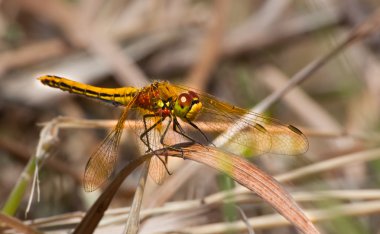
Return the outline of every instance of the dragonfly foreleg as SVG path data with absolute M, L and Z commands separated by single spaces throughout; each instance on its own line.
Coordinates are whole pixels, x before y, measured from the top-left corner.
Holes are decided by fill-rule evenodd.
M 167 116 L 169 117 L 169 121 L 165 129 L 165 130 L 160 139 L 160 143 L 164 146 L 166 146 L 168 145 L 164 143 L 164 138 L 165 138 L 171 123 L 172 123 L 172 116 Z
M 155 123 L 150 127 L 148 129 L 146 122 L 146 120 L 147 118 L 158 117 L 157 115 L 153 114 L 147 114 L 143 116 L 144 127 L 144 131 L 140 136 L 141 141 L 146 145 L 148 149 L 147 152 L 153 151 L 151 147 L 150 146 L 149 138 L 148 133 L 153 129 L 165 119 L 166 118 L 162 117 Z M 146 136 L 146 141 L 144 141 L 144 137 Z
M 181 135 L 191 141 L 191 142 L 201 144 L 190 136 L 187 135 L 180 124 L 179 123 L 175 116 L 174 118 L 173 127 L 173 131 Z M 178 126 L 178 130 L 177 128 Z
M 172 174 L 167 167 L 168 158 L 167 160 L 167 157 L 169 156 L 165 156 L 165 162 L 161 157 L 157 155 L 155 156 L 159 158 L 158 159 L 163 163 L 165 169 L 168 174 L 168 175 L 172 175 Z
M 188 123 L 194 128 L 200 132 L 201 134 L 206 140 L 209 144 L 215 146 L 208 138 L 206 135 L 207 134 L 204 134 L 202 130 L 190 120 L 186 118 L 187 123 Z

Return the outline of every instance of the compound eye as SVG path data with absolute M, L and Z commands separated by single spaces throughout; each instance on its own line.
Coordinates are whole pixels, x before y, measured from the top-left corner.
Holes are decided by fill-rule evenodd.
M 197 95 L 198 94 L 192 91 L 188 91 L 189 94 L 192 100 L 199 100 L 199 96 Z
M 192 100 L 191 96 L 187 93 L 183 93 L 179 95 L 178 100 L 179 105 L 180 103 L 181 108 L 186 107 L 191 105 L 192 101 Z

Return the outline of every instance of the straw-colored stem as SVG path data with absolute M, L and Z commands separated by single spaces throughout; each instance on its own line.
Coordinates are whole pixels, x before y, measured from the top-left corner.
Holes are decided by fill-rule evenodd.
M 149 171 L 150 159 L 148 159 L 145 163 L 139 180 L 139 184 L 134 195 L 134 196 L 130 212 L 128 218 L 124 233 L 129 234 L 137 233 L 139 229 L 140 217 L 140 213 L 142 202 L 145 187 Z

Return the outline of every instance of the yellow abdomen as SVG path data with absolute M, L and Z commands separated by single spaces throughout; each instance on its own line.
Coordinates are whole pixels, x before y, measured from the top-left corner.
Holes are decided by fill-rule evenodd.
M 93 98 L 104 101 L 109 102 L 116 105 L 127 105 L 132 99 L 136 94 L 139 89 L 131 87 L 113 88 L 102 88 L 89 85 L 81 83 L 64 78 L 56 76 L 45 75 L 38 78 L 43 84 L 54 88 L 58 88 L 64 91 L 69 91 L 67 92 L 83 95 L 87 97 Z

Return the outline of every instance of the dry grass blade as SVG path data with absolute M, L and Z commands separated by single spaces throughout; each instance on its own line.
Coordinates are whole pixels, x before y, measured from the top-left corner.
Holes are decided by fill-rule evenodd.
M 169 149 L 164 148 L 144 155 L 132 161 L 124 168 L 117 175 L 107 187 L 102 194 L 97 200 L 86 214 L 84 218 L 76 228 L 74 233 L 92 233 L 95 229 L 109 205 L 112 199 L 118 190 L 120 186 L 126 177 L 145 161 L 156 155 L 171 156 L 179 154 L 178 151 L 174 151 Z
M 103 215 L 120 186 L 126 177 L 131 173 L 139 166 L 144 162 L 153 156 L 153 154 L 147 154 L 140 157 L 130 163 L 121 171 L 117 175 L 112 181 L 102 194 L 92 206 L 90 210 L 88 211 L 83 219 L 75 229 L 73 233 L 93 233 L 96 227 L 103 216 Z
M 305 233 L 319 233 L 318 231 L 294 201 L 286 190 L 282 188 L 280 184 L 270 176 L 252 164 L 242 158 L 229 153 L 223 152 L 213 147 L 208 147 L 195 145 L 190 148 L 188 153 L 185 153 L 185 158 L 193 160 L 209 166 L 227 174 L 233 178 L 236 181 L 254 192 L 268 203 L 281 214 L 298 228 Z
M 2 213 L 0 213 L 0 223 L 1 223 L 0 231 L 2 234 L 2 230 L 1 229 L 5 227 L 2 226 L 5 225 L 21 233 L 30 234 L 37 234 L 41 233 L 31 227 L 24 224 L 19 220 L 15 218 Z
M 137 233 L 139 229 L 140 219 L 140 212 L 143 199 L 144 191 L 149 172 L 149 168 L 152 160 L 151 159 L 147 160 L 145 164 L 140 177 L 139 182 L 138 188 L 135 193 L 129 214 L 127 222 L 124 233 Z
M 139 231 L 139 234 L 166 233 L 176 233 L 181 232 L 175 230 L 181 230 L 185 227 L 192 227 L 200 225 L 204 225 L 211 221 L 209 217 L 214 215 L 218 211 L 212 207 L 208 206 L 202 206 L 198 207 L 195 207 L 178 211 L 174 211 L 152 217 L 150 217 L 146 220 L 144 220 L 143 224 Z
M 380 148 L 375 149 L 369 150 L 350 154 L 343 156 L 326 160 L 316 163 L 297 169 L 293 170 L 277 176 L 275 178 L 279 181 L 283 183 L 284 182 L 301 178 L 326 171 L 328 171 L 340 167 L 346 166 L 350 164 L 354 165 L 356 163 L 364 162 L 380 158 Z
M 108 207 L 113 197 L 124 180 L 131 172 L 146 160 L 149 160 L 152 156 L 157 155 L 180 157 L 193 160 L 209 166 L 231 176 L 236 181 L 252 191 L 266 201 L 275 209 L 304 233 L 319 233 L 317 230 L 294 201 L 286 190 L 282 188 L 280 184 L 271 177 L 252 164 L 240 157 L 221 151 L 216 148 L 190 144 L 176 145 L 181 148 L 182 152 L 172 148 L 158 150 L 154 152 L 140 157 L 130 163 L 120 172 L 94 204 L 73 233 L 90 233 L 94 231 L 105 211 Z
M 333 209 L 320 209 L 308 211 L 305 211 L 313 222 L 327 220 L 344 216 L 357 216 L 365 214 L 366 215 L 373 213 L 378 213 L 380 206 L 379 201 L 367 201 L 353 204 L 349 204 L 338 206 Z M 242 231 L 246 229 L 245 224 L 241 221 L 229 224 L 223 223 L 217 223 L 200 226 L 196 227 L 186 228 L 183 230 L 185 233 L 208 234 L 221 233 L 228 228 L 235 228 L 235 230 Z M 275 214 L 270 215 L 263 215 L 259 217 L 249 218 L 248 222 L 256 228 L 261 230 L 270 228 L 275 227 L 286 226 L 290 224 L 283 218 L 279 215 Z
M 376 148 L 371 150 L 363 151 L 350 154 L 315 163 L 301 168 L 289 171 L 279 175 L 275 176 L 275 179 L 281 183 L 285 183 L 299 179 L 303 179 L 314 174 L 320 174 L 327 171 L 335 169 L 352 164 L 353 165 L 364 162 L 375 160 L 380 158 L 380 149 Z M 205 201 L 210 202 L 220 199 L 224 199 L 228 194 L 224 192 L 220 192 L 209 196 L 210 197 L 205 198 Z M 233 190 L 234 195 L 236 196 L 240 193 L 246 193 L 246 189 L 242 187 L 238 187 Z M 314 192 L 313 195 L 315 199 L 318 199 L 318 196 L 324 193 L 322 192 Z M 332 194 L 325 192 L 324 194 L 339 199 L 333 195 L 333 191 L 331 191 Z M 366 198 L 370 199 L 369 194 Z M 377 198 L 375 193 L 373 196 Z M 343 192 L 347 194 L 348 191 Z M 337 192 L 341 194 L 342 192 Z
M 40 42 L 36 42 L 18 49 L 14 50 L 7 51 L 0 54 L 0 75 L 5 75 L 8 71 L 28 65 L 32 63 L 36 63 L 60 56 L 64 55 L 68 50 L 68 46 L 62 41 L 58 39 L 51 39 Z

